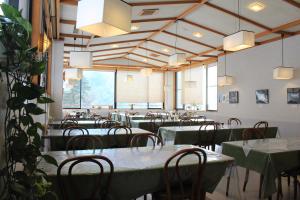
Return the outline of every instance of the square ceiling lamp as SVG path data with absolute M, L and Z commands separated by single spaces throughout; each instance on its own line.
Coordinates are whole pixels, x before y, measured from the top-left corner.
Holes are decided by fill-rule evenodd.
M 280 66 L 276 68 L 273 71 L 273 79 L 284 80 L 292 79 L 294 74 L 294 68 L 290 67 L 286 67 Z
M 153 71 L 151 68 L 143 68 L 142 67 L 141 72 L 142 75 L 147 77 L 151 75 Z
M 71 51 L 70 54 L 70 66 L 76 68 L 81 68 L 92 67 L 92 55 L 90 51 Z
M 83 75 L 82 76 L 82 71 L 81 69 L 71 68 L 70 69 L 66 69 L 64 73 L 65 73 L 64 81 L 65 79 L 65 81 L 74 80 L 81 80 Z
M 223 49 L 226 51 L 237 51 L 255 46 L 255 33 L 251 31 L 247 31 L 243 30 L 228 36 L 223 39 Z
M 108 37 L 130 33 L 131 29 L 131 6 L 120 0 L 82 0 L 78 2 L 76 28 L 90 33 L 99 36 L 104 37 Z
M 186 58 L 186 54 L 184 53 L 176 53 L 174 54 L 169 57 L 169 61 L 168 64 L 173 67 L 177 67 L 184 64 L 187 64 Z
M 226 75 L 222 76 L 219 76 L 218 79 L 218 85 L 222 87 L 225 86 L 229 86 L 233 84 L 233 77 L 231 76 Z

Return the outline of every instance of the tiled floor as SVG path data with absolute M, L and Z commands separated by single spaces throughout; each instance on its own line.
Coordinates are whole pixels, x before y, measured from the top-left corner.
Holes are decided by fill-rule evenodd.
M 251 171 L 250 172 L 249 180 L 246 191 L 244 192 L 241 191 L 241 197 L 238 196 L 238 193 L 236 181 L 233 180 L 230 185 L 230 194 L 227 198 L 225 194 L 226 186 L 226 177 L 224 176 L 219 184 L 213 194 L 207 194 L 207 196 L 206 200 L 258 200 L 259 174 L 255 172 Z M 282 180 L 283 192 L 283 198 L 280 199 L 283 200 L 293 200 L 294 198 L 293 193 L 293 185 L 292 180 L 290 187 L 288 187 L 287 182 L 287 180 L 283 178 Z M 238 173 L 239 179 L 234 180 L 238 180 L 241 190 L 243 184 L 245 172 L 245 168 L 238 168 Z M 300 187 L 298 190 L 298 196 L 297 200 L 300 200 Z M 276 194 L 275 193 L 271 199 L 276 200 Z M 146 199 L 151 200 L 150 194 Z M 139 198 L 138 200 L 143 200 L 143 198 Z

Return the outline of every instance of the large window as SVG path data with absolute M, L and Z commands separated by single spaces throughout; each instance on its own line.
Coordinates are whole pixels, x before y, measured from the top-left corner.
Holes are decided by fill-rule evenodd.
M 70 80 L 64 83 L 63 108 L 85 108 L 102 107 L 107 108 L 114 105 L 114 91 L 115 85 L 114 87 L 115 72 L 109 71 L 83 71 L 82 78 L 80 81 L 76 80 Z
M 176 72 L 176 109 L 184 109 L 184 106 L 182 102 L 182 88 L 183 90 L 182 84 L 183 86 L 182 81 L 182 74 L 184 74 L 180 71 L 178 72 Z
M 215 63 L 211 65 L 208 65 L 207 70 L 207 110 L 217 110 L 217 64 Z

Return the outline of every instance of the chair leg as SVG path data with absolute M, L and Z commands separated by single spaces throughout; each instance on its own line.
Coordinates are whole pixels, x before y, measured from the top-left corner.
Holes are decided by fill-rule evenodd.
M 260 177 L 259 190 L 259 198 L 261 198 L 262 189 L 262 185 L 264 176 L 261 174 Z
M 290 186 L 290 176 L 287 176 L 288 182 L 288 186 Z
M 147 200 L 147 195 L 148 194 L 144 195 L 144 200 Z
M 281 196 L 282 197 L 283 197 L 282 188 L 282 182 L 281 175 L 279 175 L 278 178 L 278 182 L 277 191 L 278 189 L 277 194 L 277 200 L 279 200 Z
M 247 190 L 246 189 L 246 186 L 248 182 L 249 176 L 249 171 L 251 170 L 247 169 L 246 170 L 245 179 L 244 180 L 243 191 Z
M 230 174 L 227 178 L 227 182 L 226 191 L 226 195 L 227 197 L 229 192 L 230 178 Z

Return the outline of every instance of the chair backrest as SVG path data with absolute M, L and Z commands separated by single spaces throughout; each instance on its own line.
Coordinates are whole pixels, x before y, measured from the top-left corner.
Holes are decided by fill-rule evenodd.
M 248 129 L 244 129 L 242 133 L 242 139 L 244 140 L 259 139 L 264 139 L 265 137 L 264 131 L 260 130 L 262 129 L 256 128 L 246 128 Z
M 202 123 L 199 128 L 198 135 L 198 145 L 201 147 L 207 148 L 211 146 L 213 151 L 215 150 L 215 140 L 217 132 L 217 131 L 219 127 L 220 126 L 218 122 L 208 121 L 206 123 Z
M 158 143 L 158 145 L 163 146 L 164 144 L 162 139 L 159 135 L 151 133 L 143 133 L 141 134 L 137 134 L 132 137 L 130 143 L 130 147 L 138 147 L 142 145 L 141 142 L 144 142 L 146 139 L 146 141 L 151 140 L 153 144 L 153 149 Z
M 77 120 L 68 118 L 69 119 L 66 119 L 62 120 L 60 125 L 59 128 L 62 129 L 67 128 L 72 126 L 73 127 L 78 126 L 78 122 Z
M 179 125 L 182 126 L 190 126 L 194 123 L 193 120 L 189 119 L 180 119 L 180 121 Z
M 241 125 L 242 123 L 240 119 L 236 118 L 229 118 L 227 124 L 229 125 L 233 125 L 234 122 L 236 125 Z
M 72 135 L 74 136 L 81 135 L 89 135 L 89 133 L 88 129 L 81 127 L 75 126 L 77 127 L 69 127 L 64 129 L 63 134 L 63 139 L 65 143 L 66 146 L 68 140 L 69 140 Z M 76 135 L 73 135 L 74 134 Z
M 263 131 L 264 137 L 267 133 L 269 125 L 267 121 L 261 121 L 257 122 L 254 126 L 254 128 L 259 128 L 263 129 Z
M 126 114 L 125 117 L 126 120 L 125 123 L 126 126 L 131 128 L 132 127 L 131 122 L 130 115 L 128 114 Z
M 103 142 L 102 141 L 99 137 L 92 135 L 76 135 L 78 136 L 71 137 L 68 141 L 66 145 L 66 152 L 68 153 L 69 150 L 74 150 L 72 151 L 79 150 L 83 150 L 90 149 L 96 151 L 94 150 L 101 148 L 101 150 L 104 146 Z
M 101 128 L 111 128 L 117 126 L 121 125 L 120 124 L 120 122 L 111 120 L 107 120 L 107 121 L 102 122 Z
M 99 155 L 90 155 L 86 156 L 81 156 L 70 158 L 65 160 L 58 166 L 57 173 L 57 177 L 59 186 L 63 199 L 68 200 L 78 199 L 83 199 L 82 194 L 86 195 L 85 199 L 99 199 L 104 200 L 107 198 L 107 194 L 110 186 L 112 175 L 114 171 L 114 167 L 112 162 L 106 157 Z M 99 174 L 95 175 L 95 181 L 92 188 L 90 192 L 86 190 L 82 191 L 82 182 L 78 182 L 76 183 L 72 177 L 73 170 L 75 166 L 82 163 L 92 163 L 96 164 L 99 168 Z M 62 169 L 67 165 L 69 165 L 67 172 L 67 176 L 62 175 Z M 103 163 L 106 163 L 107 166 L 109 171 L 105 173 L 105 179 L 104 176 L 104 168 L 107 168 L 107 167 L 104 167 Z M 72 190 L 68 190 L 67 188 L 72 188 Z
M 179 185 L 181 197 L 180 199 L 185 200 L 185 199 L 198 200 L 202 194 L 203 190 L 202 184 L 203 172 L 205 168 L 207 160 L 207 156 L 205 151 L 203 149 L 197 148 L 187 148 L 189 149 L 184 149 L 177 152 L 169 158 L 166 162 L 164 166 L 164 177 L 166 188 L 167 196 L 167 200 L 173 200 L 173 198 L 171 190 L 171 185 L 173 185 L 170 180 L 171 177 L 174 181 L 174 177 L 175 177 Z M 196 157 L 198 161 L 197 164 L 197 168 L 196 173 L 198 173 L 191 177 L 194 178 L 192 185 L 191 191 L 188 195 L 187 191 L 185 191 L 184 182 L 182 178 L 180 167 L 180 163 L 185 156 L 192 156 Z M 174 160 L 175 165 L 175 169 L 173 166 L 171 167 L 168 165 Z M 172 175 L 174 176 L 170 176 L 171 172 L 173 172 Z

